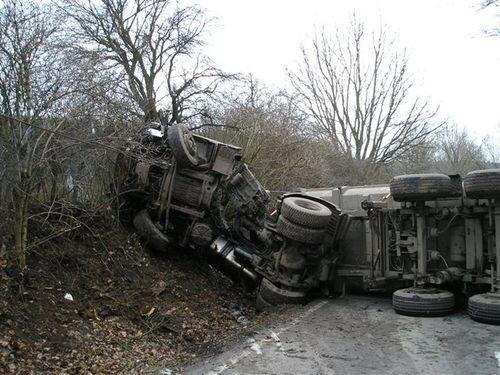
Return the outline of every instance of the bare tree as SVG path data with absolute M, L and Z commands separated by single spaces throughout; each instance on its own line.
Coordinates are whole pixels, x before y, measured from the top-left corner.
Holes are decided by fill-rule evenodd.
M 118 69 L 125 76 L 127 92 L 139 109 L 144 119 L 148 121 L 160 119 L 160 107 L 166 108 L 168 123 L 186 121 L 205 111 L 204 98 L 214 92 L 220 80 L 229 77 L 213 67 L 209 60 L 200 55 L 199 49 L 203 44 L 203 35 L 207 27 L 208 21 L 201 9 L 195 6 L 179 6 L 179 2 L 167 0 L 100 0 L 96 1 L 78 0 L 65 0 L 63 9 L 75 22 L 75 40 L 84 55 L 97 56 L 107 62 L 109 69 Z
M 388 167 L 389 171 L 389 177 L 385 182 L 389 181 L 389 178 L 395 175 L 422 173 L 428 173 L 435 172 L 436 168 L 436 158 L 437 150 L 439 146 L 435 139 L 428 139 L 428 140 L 410 149 L 402 156 Z
M 461 129 L 456 125 L 452 125 L 444 129 L 437 143 L 436 163 L 436 169 L 447 174 L 459 174 L 464 175 L 472 170 L 478 169 L 482 169 L 486 167 L 486 158 L 485 151 L 480 143 L 475 142 L 470 136 L 465 129 Z
M 365 168 L 389 164 L 413 147 L 424 141 L 439 125 L 433 124 L 437 109 L 411 94 L 413 87 L 408 71 L 408 64 L 405 55 L 394 50 L 394 44 L 383 31 L 376 34 L 367 33 L 362 25 L 354 20 L 347 35 L 338 30 L 331 38 L 324 32 L 316 37 L 309 48 L 303 47 L 301 63 L 297 71 L 290 73 L 291 82 L 302 99 L 306 111 L 310 116 L 315 135 L 330 142 L 334 151 L 354 162 L 354 166 Z
M 283 190 L 301 187 L 318 187 L 328 183 L 323 177 L 325 171 L 321 164 L 324 160 L 323 148 L 315 140 L 307 139 L 302 132 L 304 125 L 304 117 L 298 109 L 295 98 L 283 92 L 272 92 L 250 76 L 227 89 L 226 93 L 215 108 L 218 110 L 212 114 L 211 121 L 215 122 L 222 127 L 205 129 L 204 134 L 225 142 L 237 145 L 243 148 L 243 158 L 250 166 L 258 178 L 266 188 L 273 190 Z
M 399 160 L 391 166 L 391 174 L 421 173 L 426 173 L 438 171 L 447 174 L 460 174 L 463 176 L 472 170 L 488 168 L 489 165 L 494 166 L 495 145 L 486 139 L 482 141 L 476 140 L 470 135 L 465 128 L 461 128 L 454 124 L 441 129 L 436 135 L 437 136 L 418 146 L 413 148 Z
M 497 6 L 499 5 L 499 1 L 497 0 L 482 0 L 480 3 L 481 7 L 484 8 L 490 7 Z
M 500 168 L 500 124 L 495 125 L 495 130 L 493 134 L 496 134 L 496 137 L 487 136 L 483 140 L 483 146 L 489 166 L 495 168 Z
M 56 154 L 57 150 L 52 147 L 53 135 L 50 131 L 59 128 L 62 123 L 47 117 L 57 101 L 62 99 L 67 93 L 65 89 L 68 79 L 61 68 L 62 55 L 58 46 L 57 37 L 61 20 L 56 18 L 50 7 L 37 5 L 31 2 L 18 0 L 7 0 L 0 9 L 0 141 L 1 153 L 3 198 L 10 200 L 14 215 L 13 230 L 17 262 L 22 271 L 26 266 L 26 253 L 28 237 L 28 207 L 37 183 L 41 176 L 39 172 L 49 164 L 50 156 Z

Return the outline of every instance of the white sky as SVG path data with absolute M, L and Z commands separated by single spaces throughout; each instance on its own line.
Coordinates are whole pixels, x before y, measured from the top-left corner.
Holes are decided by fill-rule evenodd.
M 418 94 L 428 98 L 430 102 L 441 106 L 441 115 L 467 128 L 479 139 L 488 136 L 497 137 L 496 142 L 500 147 L 500 104 L 499 100 L 500 84 L 500 37 L 486 37 L 482 31 L 491 26 L 500 24 L 500 18 L 494 15 L 498 10 L 480 11 L 476 0 L 261 0 L 194 0 L 207 10 L 208 14 L 218 18 L 217 25 L 208 37 L 207 53 L 221 69 L 232 72 L 251 73 L 265 84 L 276 87 L 287 87 L 286 68 L 292 68 L 299 58 L 299 46 L 308 42 L 314 34 L 315 30 L 324 26 L 333 28 L 347 23 L 354 12 L 357 18 L 368 26 L 386 25 L 396 34 L 401 47 L 406 47 L 412 72 L 419 86 Z

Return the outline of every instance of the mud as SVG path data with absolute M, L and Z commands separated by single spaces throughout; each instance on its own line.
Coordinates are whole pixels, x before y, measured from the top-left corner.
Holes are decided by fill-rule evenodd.
M 29 269 L 22 280 L 0 263 L 0 373 L 90 373 L 98 374 L 137 373 L 152 373 L 166 368 L 175 370 L 178 365 L 219 351 L 232 340 L 255 329 L 266 315 L 257 315 L 254 308 L 254 296 L 244 292 L 225 277 L 207 265 L 205 260 L 183 251 L 175 259 L 157 255 L 144 248 L 135 237 L 110 224 L 95 221 L 77 230 L 30 249 L 28 260 Z M 38 235 L 43 238 L 51 234 L 39 230 Z

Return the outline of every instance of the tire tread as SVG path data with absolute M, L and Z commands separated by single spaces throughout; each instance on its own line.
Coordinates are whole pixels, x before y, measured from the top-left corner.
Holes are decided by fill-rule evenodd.
M 313 245 L 318 244 L 322 242 L 325 234 L 325 229 L 321 229 L 309 228 L 293 223 L 281 215 L 280 216 L 276 225 L 276 231 L 280 234 L 285 237 L 299 242 Z
M 405 201 L 422 200 L 453 196 L 455 195 L 451 179 L 447 175 L 441 174 L 418 174 L 416 175 L 403 175 L 394 177 L 390 184 L 390 191 L 395 201 Z

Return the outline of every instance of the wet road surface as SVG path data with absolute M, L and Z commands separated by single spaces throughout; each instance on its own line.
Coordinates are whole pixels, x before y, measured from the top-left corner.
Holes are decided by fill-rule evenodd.
M 224 353 L 191 367 L 185 369 L 185 373 L 214 375 L 221 374 L 441 374 L 500 374 L 500 327 L 473 322 L 464 311 L 440 318 L 417 318 L 398 315 L 393 312 L 390 299 L 378 297 L 348 296 L 346 298 L 315 301 L 304 307 L 294 310 L 290 317 L 279 322 L 273 327 L 264 330 Z

